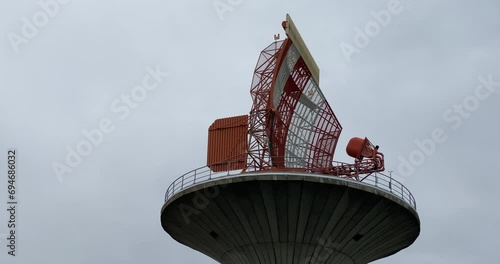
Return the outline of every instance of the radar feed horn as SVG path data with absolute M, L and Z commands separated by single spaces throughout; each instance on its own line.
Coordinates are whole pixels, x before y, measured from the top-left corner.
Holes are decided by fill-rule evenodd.
M 375 158 L 378 152 L 378 146 L 374 146 L 366 137 L 364 139 L 357 137 L 353 137 L 348 143 L 346 149 L 347 154 L 352 157 L 358 160 L 362 160 L 364 158 Z

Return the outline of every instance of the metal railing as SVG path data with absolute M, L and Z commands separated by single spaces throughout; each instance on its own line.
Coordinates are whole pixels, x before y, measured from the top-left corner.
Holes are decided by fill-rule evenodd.
M 230 170 L 231 166 L 231 162 L 227 162 L 227 171 L 218 172 L 214 172 L 207 166 L 200 167 L 184 174 L 175 180 L 168 188 L 165 195 L 165 201 L 166 201 L 175 194 L 185 189 L 195 185 L 209 181 L 213 179 L 221 178 L 227 176 L 235 175 L 240 174 L 243 170 Z
M 415 210 L 417 209 L 416 201 L 414 197 L 410 191 L 403 184 L 389 176 L 383 173 L 377 172 L 359 181 L 368 185 L 377 187 L 387 192 L 388 192 L 402 200 L 409 205 Z
M 168 188 L 165 195 L 165 202 L 174 195 L 190 187 L 215 179 L 241 174 L 243 170 L 231 170 L 232 166 L 232 162 L 227 162 L 227 171 L 217 172 L 213 172 L 207 165 L 188 172 L 176 179 Z M 353 178 L 334 176 L 323 174 L 312 173 L 315 175 L 319 175 L 325 177 L 338 177 L 343 179 L 362 183 L 376 187 L 397 197 L 416 210 L 416 202 L 414 197 L 408 189 L 402 184 L 388 175 L 378 172 L 374 173 L 359 180 Z M 275 171 L 282 172 L 311 172 L 306 169 L 298 167 L 294 168 L 286 167 Z M 262 170 L 259 172 L 270 172 L 275 170 Z M 246 173 L 256 172 L 257 170 L 248 171 L 247 169 Z M 346 164 L 344 163 L 336 162 L 336 164 Z

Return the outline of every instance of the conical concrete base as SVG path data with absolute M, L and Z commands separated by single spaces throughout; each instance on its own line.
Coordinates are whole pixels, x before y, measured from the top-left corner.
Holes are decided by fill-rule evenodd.
M 224 264 L 257 264 L 354 263 L 358 264 L 370 262 L 393 254 L 411 245 L 420 233 L 420 222 L 416 211 L 401 199 L 381 189 L 346 179 L 303 173 L 267 173 L 242 174 L 193 186 L 176 194 L 167 201 L 162 210 L 161 221 L 164 230 L 180 243 L 199 251 Z

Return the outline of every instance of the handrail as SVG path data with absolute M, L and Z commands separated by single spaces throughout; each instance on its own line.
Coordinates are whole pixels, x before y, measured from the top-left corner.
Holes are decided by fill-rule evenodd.
M 228 170 L 220 172 L 214 172 L 207 166 L 203 166 L 185 173 L 174 181 L 167 189 L 165 196 L 165 202 L 174 195 L 188 188 L 201 183 L 207 182 L 213 179 L 229 176 L 241 174 L 243 170 L 230 170 L 232 162 L 227 162 L 227 166 Z M 341 178 L 364 183 L 376 187 L 385 191 L 400 199 L 410 206 L 415 210 L 417 209 L 415 198 L 407 188 L 403 184 L 389 176 L 380 172 L 376 172 L 360 180 L 346 177 L 342 177 Z M 288 167 L 279 169 L 280 172 L 295 171 L 298 169 L 302 169 L 307 173 L 307 169 L 298 167 L 292 168 Z M 334 162 L 337 164 L 346 164 L 341 162 Z M 320 174 L 323 176 L 328 176 L 330 175 Z M 254 172 L 258 170 L 250 171 L 245 172 Z M 262 172 L 266 172 L 268 170 L 262 170 Z M 329 176 L 332 177 L 339 177 L 341 176 Z

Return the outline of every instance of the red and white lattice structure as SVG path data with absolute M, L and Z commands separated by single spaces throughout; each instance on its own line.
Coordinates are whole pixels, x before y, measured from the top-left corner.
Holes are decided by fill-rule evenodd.
M 233 132 L 233 126 L 225 126 L 225 132 L 221 131 L 222 127 L 218 126 L 218 140 L 209 136 L 209 146 L 208 165 L 213 166 L 230 161 L 238 162 L 245 171 L 301 169 L 306 171 L 339 176 L 353 177 L 359 180 L 359 175 L 371 173 L 384 170 L 383 155 L 367 139 L 353 138 L 347 148 L 348 154 L 355 158 L 354 164 L 342 164 L 333 162 L 335 150 L 342 128 L 331 107 L 319 87 L 319 70 L 291 19 L 288 15 L 287 20 L 282 23 L 288 37 L 284 40 L 273 42 L 261 52 L 254 74 L 250 91 L 253 103 L 248 119 L 248 135 Z M 248 141 L 244 152 L 235 153 L 235 149 L 240 149 L 244 141 Z M 221 151 L 220 145 L 226 146 L 226 151 Z M 241 161 L 247 156 L 247 164 Z M 216 120 L 214 126 L 218 122 L 229 118 Z M 237 123 L 237 127 L 241 128 L 242 123 Z M 216 147 L 217 151 L 211 150 L 212 146 Z M 228 145 L 228 140 L 234 143 Z

